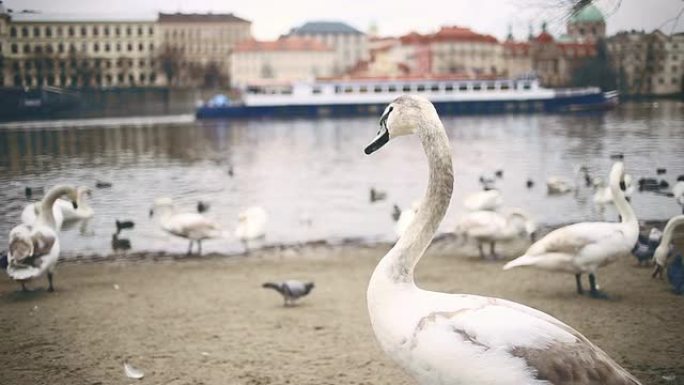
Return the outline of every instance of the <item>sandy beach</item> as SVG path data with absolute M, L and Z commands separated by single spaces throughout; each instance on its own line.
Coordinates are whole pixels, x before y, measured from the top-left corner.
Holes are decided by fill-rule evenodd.
M 254 385 L 277 384 L 412 384 L 412 380 L 382 354 L 372 334 L 365 303 L 366 285 L 375 265 L 390 245 L 362 246 L 312 245 L 300 248 L 275 248 L 237 257 L 214 255 L 190 258 L 151 254 L 96 263 L 65 263 L 59 264 L 54 295 L 43 291 L 28 294 L 16 293 L 18 285 L 3 276 L 0 280 L 0 380 L 1 384 L 129 384 L 137 381 L 125 377 L 122 363 L 126 360 L 146 373 L 140 384 L 237 384 Z M 598 282 L 613 299 L 603 301 L 575 295 L 574 277 L 529 270 L 501 271 L 502 262 L 488 262 L 456 255 L 454 243 L 447 240 L 434 243 L 417 268 L 417 283 L 425 289 L 503 297 L 548 312 L 582 332 L 646 384 L 684 384 L 684 341 L 683 324 L 684 298 L 673 295 L 665 281 L 650 279 L 650 268 L 635 268 L 635 259 L 623 259 L 601 270 Z M 260 288 L 263 282 L 289 278 L 315 281 L 317 288 L 296 307 L 284 308 L 278 293 Z M 33 287 L 46 285 L 41 279 Z

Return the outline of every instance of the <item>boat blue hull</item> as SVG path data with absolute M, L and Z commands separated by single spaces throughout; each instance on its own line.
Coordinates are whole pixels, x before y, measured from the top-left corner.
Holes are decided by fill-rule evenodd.
M 601 93 L 584 95 L 560 96 L 551 99 L 529 100 L 506 100 L 443 102 L 434 103 L 438 113 L 443 115 L 506 113 L 559 112 L 581 111 L 612 108 L 617 102 L 617 96 L 607 96 Z M 197 109 L 196 114 L 197 119 L 222 118 L 257 118 L 280 117 L 323 117 L 346 116 L 376 115 L 382 112 L 389 100 L 384 104 L 318 105 L 260 106 L 235 106 L 213 107 L 204 106 Z

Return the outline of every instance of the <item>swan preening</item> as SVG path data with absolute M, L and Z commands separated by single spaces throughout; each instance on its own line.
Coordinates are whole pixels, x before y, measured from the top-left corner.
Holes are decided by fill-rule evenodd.
M 429 177 L 427 191 L 415 217 L 403 235 L 378 264 L 371 277 L 367 293 L 368 308 L 373 330 L 383 350 L 421 384 L 515 385 L 572 384 L 640 384 L 637 380 L 578 332 L 547 314 L 510 301 L 473 295 L 440 293 L 419 289 L 414 282 L 414 268 L 431 241 L 449 205 L 453 187 L 453 174 L 449 141 L 435 109 L 427 99 L 416 96 L 401 96 L 393 101 L 382 114 L 379 133 L 364 151 L 371 155 L 394 137 L 417 133 L 428 159 Z
M 571 273 L 575 274 L 578 293 L 583 293 L 581 281 L 581 274 L 589 274 L 590 288 L 590 294 L 596 298 L 606 297 L 597 288 L 595 275 L 598 268 L 607 265 L 621 256 L 630 254 L 638 239 L 639 227 L 635 214 L 625 197 L 620 187 L 624 174 L 624 166 L 620 161 L 613 165 L 610 175 L 610 186 L 614 202 L 621 216 L 621 222 L 617 223 L 599 222 L 588 222 L 578 223 L 557 229 L 548 234 L 529 248 L 524 255 L 506 264 L 504 270 L 519 267 L 534 267 L 547 270 Z
M 170 234 L 184 238 L 190 241 L 187 255 L 192 254 L 193 243 L 197 242 L 197 251 L 201 256 L 201 244 L 202 240 L 217 238 L 225 238 L 226 234 L 218 223 L 198 213 L 193 212 L 183 213 L 177 213 L 172 200 L 165 197 L 156 199 L 153 207 L 150 211 L 150 217 L 155 216 L 157 219 L 161 228 Z
M 94 211 L 86 199 L 92 194 L 90 188 L 80 185 L 77 189 L 77 198 L 76 202 L 78 208 L 74 208 L 71 202 L 61 199 L 57 199 L 52 207 L 56 230 L 60 230 L 64 227 L 73 225 L 79 222 L 86 223 L 94 215 Z M 22 211 L 21 218 L 23 223 L 29 225 L 33 224 L 37 219 L 41 206 L 41 202 L 35 202 L 26 206 Z
M 70 186 L 59 185 L 50 189 L 39 203 L 39 208 L 35 220 L 30 224 L 22 224 L 15 227 L 10 231 L 9 240 L 8 265 L 6 271 L 10 277 L 20 282 L 23 290 L 26 290 L 25 282 L 46 273 L 48 278 L 48 291 L 54 291 L 53 280 L 53 274 L 60 252 L 60 247 L 57 223 L 55 219 L 53 206 L 58 198 L 65 196 L 70 200 L 75 210 L 78 206 L 78 197 L 77 190 Z
M 662 275 L 662 271 L 666 268 L 669 259 L 671 255 L 672 247 L 671 243 L 674 231 L 681 225 L 684 225 L 684 215 L 679 215 L 671 218 L 667 223 L 663 231 L 663 234 L 659 245 L 654 252 L 653 260 L 655 264 L 653 275 L 655 277 Z
M 513 209 L 505 213 L 484 210 L 471 212 L 466 214 L 458 220 L 453 233 L 463 240 L 463 244 L 469 239 L 474 239 L 477 243 L 480 257 L 484 259 L 487 258 L 483 250 L 483 244 L 490 243 L 489 257 L 492 259 L 498 259 L 499 257 L 495 250 L 496 242 L 502 242 L 509 241 L 519 238 L 530 238 L 533 242 L 536 229 L 536 224 L 529 217 L 526 213 L 519 209 Z

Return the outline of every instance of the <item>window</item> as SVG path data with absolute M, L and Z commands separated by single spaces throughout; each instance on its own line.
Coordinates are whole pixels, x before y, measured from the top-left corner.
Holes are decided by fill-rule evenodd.
M 97 26 L 93 26 L 92 28 L 92 32 L 93 36 L 98 36 L 99 34 L 99 30 Z
M 450 92 L 451 92 L 455 89 L 454 88 L 453 84 L 447 84 L 445 87 L 445 91 Z
M 41 33 L 40 32 L 40 28 L 38 27 L 34 27 L 33 32 L 33 36 L 36 37 L 40 37 Z
M 115 34 L 116 36 L 120 36 L 120 29 L 117 25 L 117 27 L 115 27 Z
M 149 27 L 148 29 L 148 33 L 150 36 L 154 35 L 154 31 L 153 27 Z
M 480 91 L 482 88 L 482 84 L 478 83 L 475 83 L 473 86 L 473 91 Z
M 531 88 L 531 84 L 526 82 L 526 83 L 523 84 L 523 89 L 526 90 L 530 90 Z
M 127 36 L 131 36 L 132 34 L 132 30 L 130 26 L 126 28 L 126 34 Z
M 382 86 L 376 85 L 374 88 L 374 92 L 376 93 L 380 93 L 384 90 L 382 90 Z
M 467 91 L 468 89 L 468 88 L 467 84 L 459 84 L 459 88 L 458 86 L 459 91 Z
M 11 27 L 10 32 L 10 36 L 12 37 L 16 37 L 17 35 L 17 31 L 16 27 Z
M 45 33 L 46 37 L 52 37 L 52 28 L 50 27 L 46 27 Z
M 99 45 L 98 43 L 94 43 L 93 48 L 94 52 L 99 52 Z
M 487 83 L 486 88 L 488 90 L 494 90 L 495 88 L 495 84 L 493 83 Z
M 138 27 L 138 36 L 142 36 L 143 34 L 143 29 L 142 27 Z
M 508 90 L 510 89 L 510 85 L 507 83 L 503 83 L 502 85 L 501 83 L 500 89 L 503 90 Z
M 144 49 L 144 45 L 141 43 L 139 43 L 138 46 L 138 51 L 143 51 Z
M 18 48 L 17 44 L 12 44 L 11 47 L 11 52 L 14 54 L 18 53 Z
M 116 45 L 116 51 L 119 52 L 121 51 L 121 45 L 122 44 L 118 43 Z
M 395 85 L 391 85 L 388 87 L 388 91 L 391 93 L 397 92 L 397 87 Z
M 22 37 L 28 37 L 29 33 L 28 29 L 27 27 L 23 27 L 22 30 Z
M 84 26 L 82 26 L 81 29 L 81 36 L 87 36 L 87 28 Z
M 110 32 L 109 26 L 105 26 L 103 30 L 103 32 L 105 36 L 109 36 Z
M 129 52 L 133 50 L 133 45 L 130 43 L 128 43 L 127 46 L 127 51 L 129 51 Z
M 23 47 L 23 52 L 26 53 L 30 53 L 31 51 L 30 46 L 27 44 L 26 43 Z
M 154 49 L 154 45 L 155 44 L 151 43 L 149 45 L 149 51 L 153 51 Z
M 424 92 L 426 88 L 425 85 L 419 84 L 416 89 L 417 92 Z
M 60 37 L 63 35 L 63 29 L 60 25 L 59 28 L 58 26 L 56 30 L 56 34 L 59 38 Z
M 69 36 L 73 37 L 75 33 L 74 30 L 74 28 L 72 27 L 70 27 L 69 26 L 68 31 Z
M 431 87 L 431 91 L 435 92 L 439 91 L 439 85 L 437 84 L 432 84 Z
M 403 92 L 411 92 L 411 86 L 407 84 L 403 86 L 402 89 Z

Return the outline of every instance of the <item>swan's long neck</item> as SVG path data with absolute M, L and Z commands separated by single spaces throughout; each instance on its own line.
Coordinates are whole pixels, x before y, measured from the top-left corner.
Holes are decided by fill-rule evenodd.
M 389 279 L 393 284 L 406 283 L 413 284 L 413 274 L 415 266 L 429 245 L 436 231 L 448 208 L 453 188 L 453 172 L 449 142 L 441 122 L 435 112 L 431 119 L 425 119 L 419 127 L 417 131 L 428 160 L 429 170 L 429 179 L 426 193 L 413 220 L 395 245 L 387 254 L 379 264 L 374 273 L 372 281 L 376 279 Z
M 38 217 L 38 221 L 39 221 L 56 229 L 56 223 L 53 212 L 53 206 L 56 200 L 60 197 L 64 195 L 69 193 L 74 188 L 67 186 L 56 186 L 47 192 L 47 193 L 43 198 L 40 203 L 40 211 Z
M 670 243 L 671 243 L 674 232 L 675 229 L 684 223 L 684 215 L 679 215 L 670 219 L 667 223 L 663 231 L 663 235 L 661 240 L 660 245 L 664 245 L 664 247 L 669 247 Z
M 624 192 L 620 189 L 620 180 L 622 177 L 621 173 L 612 172 L 610 176 L 610 187 L 614 203 L 621 217 L 621 223 L 633 223 L 637 225 L 637 233 L 638 231 L 638 222 L 635 214 L 629 202 L 626 200 Z

